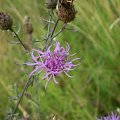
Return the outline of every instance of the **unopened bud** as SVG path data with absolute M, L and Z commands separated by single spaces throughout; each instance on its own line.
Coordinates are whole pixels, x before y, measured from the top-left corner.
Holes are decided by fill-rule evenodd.
M 2 12 L 0 12 L 0 29 L 3 30 L 11 30 L 12 29 L 13 21 L 11 17 L 6 13 Z
M 29 52 L 32 48 L 32 37 L 33 29 L 32 25 L 30 21 L 30 17 L 29 16 L 25 16 L 24 21 L 25 21 L 24 25 L 24 29 L 26 34 L 25 33 L 26 37 L 24 44 L 25 47 Z
M 25 32 L 28 34 L 32 34 L 33 32 L 33 28 L 31 23 L 30 22 L 30 18 L 27 16 L 25 16 L 25 26 L 24 24 L 25 28 Z

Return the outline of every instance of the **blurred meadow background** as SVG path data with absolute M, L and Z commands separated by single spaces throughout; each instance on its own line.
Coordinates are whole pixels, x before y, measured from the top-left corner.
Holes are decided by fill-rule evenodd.
M 41 78 L 34 82 L 34 85 L 29 88 L 23 98 L 18 110 L 19 114 L 19 118 L 23 118 L 29 114 L 30 120 L 94 120 L 102 115 L 106 115 L 111 113 L 112 111 L 115 112 L 120 108 L 120 0 L 76 0 L 74 3 L 77 12 L 75 20 L 68 24 L 68 28 L 73 28 L 75 31 L 66 30 L 55 39 L 60 42 L 65 47 L 65 40 L 69 43 L 71 48 L 70 51 L 71 54 L 76 53 L 76 57 L 80 57 L 82 59 L 78 62 L 82 63 L 73 71 L 69 73 L 75 77 L 69 78 L 63 74 L 60 79 L 59 77 L 57 80 L 62 82 L 62 85 L 55 85 L 51 79 L 46 91 L 44 88 L 46 81 L 41 82 Z M 0 29 L 0 96 L 0 120 L 3 120 L 10 108 L 13 109 L 16 103 L 14 100 L 10 101 L 10 97 L 15 95 L 14 87 L 18 87 L 18 92 L 21 92 L 28 77 L 26 73 L 30 72 L 29 68 L 25 66 L 19 66 L 14 63 L 22 63 L 27 61 L 27 57 L 25 55 L 22 47 L 19 45 L 10 44 L 14 41 L 14 39 L 10 32 L 2 31 Z M 26 15 L 30 16 L 31 20 L 34 30 L 32 38 L 43 42 L 36 43 L 39 48 L 42 47 L 44 42 L 42 40 L 47 30 L 44 27 L 46 23 L 43 19 L 49 20 L 48 11 L 44 5 L 44 0 L 0 0 L 0 11 L 5 11 L 11 15 L 14 21 L 14 28 L 16 31 L 20 29 L 19 35 L 23 41 L 25 40 L 24 29 L 23 31 L 24 17 Z M 56 29 L 61 29 L 62 22 L 60 22 Z

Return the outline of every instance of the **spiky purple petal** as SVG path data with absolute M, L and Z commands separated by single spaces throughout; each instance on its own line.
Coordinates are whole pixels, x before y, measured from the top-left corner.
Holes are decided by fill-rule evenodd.
M 117 114 L 112 113 L 112 114 L 108 116 L 102 117 L 99 119 L 96 120 L 120 120 L 120 116 L 115 115 Z

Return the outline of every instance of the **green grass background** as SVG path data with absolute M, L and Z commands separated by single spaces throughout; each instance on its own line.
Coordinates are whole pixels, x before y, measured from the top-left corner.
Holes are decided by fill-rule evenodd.
M 117 110 L 120 106 L 120 17 L 120 0 L 75 0 L 75 7 L 77 11 L 76 17 L 74 21 L 68 24 L 69 28 L 70 27 L 76 28 L 77 32 L 73 32 L 66 30 L 60 35 L 56 39 L 61 42 L 62 45 L 65 46 L 65 40 L 71 45 L 70 53 L 77 53 L 76 57 L 81 57 L 81 65 L 77 67 L 77 69 L 69 73 L 75 77 L 71 79 L 63 75 L 62 74 L 61 78 L 57 78 L 58 81 L 64 81 L 64 87 L 61 88 L 59 85 L 55 85 L 52 80 L 48 86 L 47 91 L 44 90 L 45 81 L 41 82 L 41 78 L 37 79 L 34 84 L 34 86 L 29 88 L 28 91 L 29 97 L 24 96 L 24 97 L 21 103 L 21 107 L 18 111 L 20 114 L 20 119 L 27 114 L 29 115 L 31 120 L 54 120 L 53 116 L 60 120 L 94 120 L 101 115 L 105 115 Z M 10 41 L 13 41 L 13 38 L 10 32 L 2 31 L 0 29 L 0 120 L 3 120 L 6 115 L 6 113 L 11 106 L 12 110 L 15 106 L 15 101 L 10 101 L 8 97 L 16 94 L 13 89 L 14 84 L 18 84 L 18 91 L 21 91 L 28 77 L 26 73 L 30 72 L 29 68 L 24 66 L 17 66 L 15 62 L 21 63 L 28 60 L 25 55 L 21 46 L 17 45 L 10 44 Z M 31 21 L 33 25 L 34 29 L 33 37 L 41 41 L 43 36 L 47 30 L 43 29 L 44 23 L 41 19 L 41 17 L 48 19 L 48 12 L 44 5 L 44 0 L 0 0 L 0 11 L 5 11 L 9 13 L 14 19 L 14 25 L 17 32 L 18 27 L 22 26 L 24 22 L 24 16 L 27 15 L 31 17 Z M 25 37 L 22 29 L 19 35 L 24 42 Z M 42 47 L 43 42 L 38 43 L 39 47 Z M 57 28 L 60 29 L 62 23 Z

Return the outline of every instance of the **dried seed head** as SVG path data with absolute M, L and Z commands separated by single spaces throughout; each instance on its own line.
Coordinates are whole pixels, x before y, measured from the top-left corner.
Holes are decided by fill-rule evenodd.
M 45 4 L 48 9 L 56 9 L 56 7 L 58 0 L 45 0 Z
M 12 29 L 13 21 L 11 17 L 6 13 L 2 12 L 0 12 L 0 29 L 3 30 L 11 30 Z
M 75 5 L 73 5 L 69 3 L 63 4 L 59 4 L 58 2 L 58 10 L 57 15 L 58 13 L 58 18 L 65 23 L 67 23 L 73 21 L 75 17 L 76 13 L 74 6 Z

